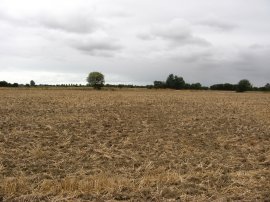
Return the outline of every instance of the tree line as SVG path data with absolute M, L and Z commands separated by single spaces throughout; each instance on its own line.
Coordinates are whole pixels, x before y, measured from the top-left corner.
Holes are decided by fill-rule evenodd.
M 210 86 L 210 89 L 213 90 L 232 91 L 242 92 L 247 91 L 270 91 L 270 83 L 267 83 L 265 86 L 259 87 L 252 86 L 250 82 L 248 80 L 244 79 L 238 82 L 240 83 L 237 84 L 223 83 L 225 84 L 217 84 Z
M 153 86 L 153 88 L 161 88 L 165 89 L 166 88 L 179 90 L 182 89 L 188 89 L 201 90 L 205 90 L 209 89 L 208 87 L 204 86 L 203 86 L 199 83 L 194 83 L 190 84 L 185 82 L 183 78 L 183 77 L 178 76 L 173 74 L 171 74 L 167 77 L 166 81 L 154 81 Z
M 12 83 L 14 84 L 10 83 L 9 83 L 5 81 L 0 81 L 0 87 L 19 87 L 19 84 L 17 83 Z
M 110 88 L 137 88 L 160 89 L 172 89 L 179 90 L 183 89 L 200 90 L 211 90 L 234 91 L 240 92 L 251 91 L 270 91 L 270 83 L 268 83 L 262 87 L 253 87 L 249 80 L 245 79 L 240 80 L 237 84 L 224 83 L 211 85 L 210 87 L 202 86 L 200 82 L 194 83 L 188 83 L 181 77 L 170 73 L 165 81 L 154 81 L 152 85 L 141 86 L 129 84 L 128 85 L 122 84 L 115 84 L 117 85 L 109 84 L 105 84 L 105 78 L 103 74 L 99 72 L 90 72 L 86 79 L 87 83 L 86 86 L 90 86 L 96 89 L 100 89 L 104 86 Z M 5 81 L 0 81 L 0 87 L 21 87 L 19 86 L 28 87 L 35 87 L 36 83 L 32 80 L 27 84 L 22 84 L 14 83 L 12 84 Z M 86 85 L 78 84 L 63 84 L 55 85 L 41 84 L 38 86 L 45 87 L 84 87 Z
M 171 74 L 167 77 L 166 81 L 154 81 L 153 88 L 157 88 L 181 89 L 185 89 L 204 90 L 208 90 L 208 89 L 212 90 L 233 91 L 241 92 L 250 91 L 270 91 L 270 85 L 268 82 L 265 86 L 261 87 L 253 87 L 249 80 L 245 79 L 240 80 L 237 84 L 223 83 L 225 84 L 215 84 L 209 87 L 205 86 L 203 86 L 199 83 L 191 83 L 193 84 L 186 83 L 182 77 L 172 74 Z
M 36 86 L 35 82 L 32 80 L 31 80 L 29 84 L 23 84 L 13 83 L 9 83 L 5 81 L 0 81 L 0 87 L 17 87 L 24 86 L 25 87 Z

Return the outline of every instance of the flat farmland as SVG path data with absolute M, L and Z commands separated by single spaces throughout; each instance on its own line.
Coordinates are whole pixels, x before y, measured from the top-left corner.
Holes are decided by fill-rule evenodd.
M 246 201 L 270 201 L 270 93 L 246 93 L 199 91 L 141 90 L 84 90 L 0 89 L 0 201 L 116 201 L 120 200 L 133 201 L 229 201 L 233 200 Z

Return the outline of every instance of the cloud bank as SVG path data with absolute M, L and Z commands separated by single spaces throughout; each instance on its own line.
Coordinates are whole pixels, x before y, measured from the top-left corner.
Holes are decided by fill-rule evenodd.
M 66 0 L 51 1 L 35 0 L 20 1 L 16 0 L 1 0 L 0 7 L 0 80 L 6 80 L 10 82 L 28 82 L 33 79 L 38 83 L 85 83 L 85 76 L 91 71 L 102 71 L 106 76 L 106 81 L 116 83 L 150 84 L 155 80 L 164 80 L 170 72 L 182 76 L 189 82 L 200 82 L 205 85 L 209 85 L 219 82 L 230 82 L 235 83 L 244 78 L 250 79 L 254 85 L 263 85 L 270 81 L 270 42 L 269 38 L 270 30 L 268 25 L 270 17 L 269 10 L 270 3 L 266 1 L 234 0 L 220 1 L 208 0 L 201 2 L 193 0 L 171 0 L 169 3 L 161 0 L 138 1 L 132 0 L 128 1 L 120 0 L 111 1 L 107 0 L 95 0 L 91 1 L 81 0 L 76 1 Z M 38 75 L 49 75 L 43 77 Z

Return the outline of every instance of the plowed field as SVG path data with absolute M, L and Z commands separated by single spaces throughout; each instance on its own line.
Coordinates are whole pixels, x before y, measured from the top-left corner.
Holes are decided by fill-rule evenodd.
M 173 200 L 192 201 L 226 200 L 252 201 L 256 200 L 263 201 L 270 200 L 270 93 L 245 93 L 202 91 L 195 92 L 187 91 L 153 90 L 122 90 L 110 91 L 78 90 L 0 89 L 0 201 L 101 201 L 105 200 L 156 201 Z

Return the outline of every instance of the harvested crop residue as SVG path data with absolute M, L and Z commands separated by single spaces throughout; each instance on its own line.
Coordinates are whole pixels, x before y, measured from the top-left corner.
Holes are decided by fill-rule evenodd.
M 249 201 L 270 199 L 270 93 L 238 93 L 198 91 L 199 92 L 162 90 L 127 90 L 105 91 L 81 90 L 1 89 L 0 94 L 0 200 L 9 201 L 59 201 L 132 200 L 145 201 L 180 200 L 184 201 L 197 200 L 201 201 L 218 200 L 222 201 L 231 200 Z

